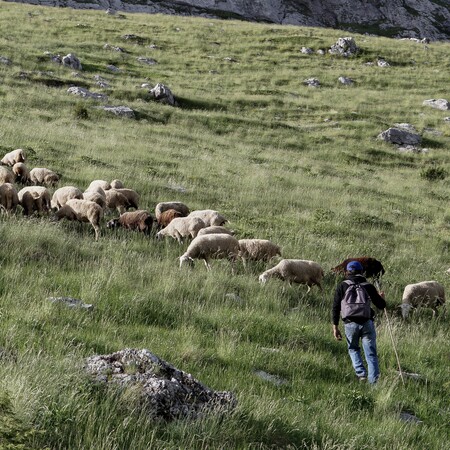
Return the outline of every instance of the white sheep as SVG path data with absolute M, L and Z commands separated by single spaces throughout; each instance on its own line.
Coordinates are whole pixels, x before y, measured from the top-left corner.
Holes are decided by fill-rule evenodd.
M 179 259 L 181 268 L 184 263 L 187 263 L 193 267 L 194 259 L 203 259 L 208 271 L 212 269 L 209 263 L 209 258 L 218 259 L 229 259 L 233 264 L 239 257 L 239 243 L 237 239 L 228 234 L 210 234 L 208 235 L 198 236 L 191 242 L 186 251 Z
M 0 184 L 7 183 L 14 183 L 14 178 L 15 178 L 13 173 L 5 167 L 0 166 Z
M 31 215 L 35 210 L 38 214 L 43 213 L 50 212 L 51 206 L 50 194 L 46 187 L 38 186 L 33 186 L 29 187 L 25 187 L 18 192 L 18 196 L 19 202 L 23 208 L 24 215 Z
M 33 168 L 29 173 L 29 177 L 31 182 L 35 185 L 42 184 L 49 186 L 54 186 L 59 180 L 59 175 L 53 171 L 49 169 L 45 168 Z
M 178 240 L 179 243 L 181 243 L 183 237 L 189 237 L 195 238 L 200 230 L 205 227 L 204 221 L 199 218 L 195 217 L 182 217 L 173 219 L 164 229 L 159 231 L 156 235 L 157 239 L 162 239 L 163 237 L 168 236 Z
M 31 180 L 30 179 L 30 173 L 28 169 L 24 163 L 20 162 L 18 162 L 12 167 L 12 171 L 14 175 L 16 183 L 17 182 L 23 184 L 29 184 Z
M 21 149 L 16 149 L 4 155 L 4 157 L 0 160 L 1 164 L 6 165 L 11 167 L 15 164 L 19 162 L 25 162 L 25 154 L 23 150 Z
M 433 317 L 436 315 L 437 307 L 445 303 L 445 295 L 444 288 L 438 281 L 424 281 L 414 284 L 410 284 L 406 286 L 403 293 L 401 306 L 403 319 L 407 318 L 411 309 L 419 307 L 430 307 L 433 311 Z
M 218 212 L 214 210 L 195 210 L 188 215 L 188 217 L 200 217 L 204 222 L 206 226 L 223 226 L 228 220 Z
M 115 179 L 111 181 L 110 185 L 111 189 L 118 189 L 123 188 L 125 187 L 122 181 L 118 180 L 119 179 Z
M 244 262 L 247 260 L 252 260 L 256 261 L 260 260 L 264 261 L 268 261 L 272 258 L 278 255 L 281 256 L 281 249 L 279 246 L 268 240 L 258 239 L 240 239 L 239 242 L 240 252 L 240 256 Z
M 307 284 L 309 293 L 311 286 L 316 285 L 322 290 L 321 282 L 324 276 L 324 272 L 321 266 L 316 262 L 307 260 L 289 259 L 283 259 L 274 267 L 263 272 L 259 277 L 259 281 L 264 285 L 270 277 L 275 277 L 289 282 L 289 284 L 295 283 L 302 284 Z
M 130 203 L 125 195 L 113 188 L 112 189 L 105 191 L 106 197 L 106 207 L 112 210 L 116 209 L 121 215 L 131 206 Z
M 98 204 L 101 208 L 105 208 L 106 206 L 106 194 L 104 190 L 99 186 L 94 186 L 86 190 L 83 194 L 83 199 L 86 200 L 92 201 Z
M 72 186 L 65 186 L 56 190 L 53 195 L 51 201 L 51 205 L 52 209 L 59 209 L 66 204 L 68 200 L 73 199 L 83 199 L 83 194 L 79 188 Z
M 156 205 L 155 210 L 155 216 L 157 221 L 159 222 L 160 217 L 162 213 L 168 210 L 173 209 L 181 213 L 182 217 L 188 216 L 190 212 L 189 208 L 184 204 L 184 203 L 176 201 L 172 201 L 174 202 L 161 202 Z
M 217 234 L 228 234 L 233 236 L 235 234 L 234 230 L 231 230 L 223 226 L 209 226 L 199 230 L 198 235 Z
M 129 203 L 129 207 L 134 208 L 137 210 L 139 209 L 139 203 L 140 197 L 138 193 L 135 190 L 127 188 L 118 188 L 120 189 L 116 189 L 116 191 L 125 196 L 127 199 Z
M 4 210 L 8 213 L 15 210 L 19 202 L 18 195 L 17 191 L 13 184 L 9 183 L 0 184 L 0 210 Z
M 103 190 L 105 191 L 111 189 L 111 187 L 110 183 L 104 180 L 93 180 L 90 184 L 86 190 L 87 191 L 91 191 L 96 189 L 93 188 L 99 187 Z
M 64 218 L 70 221 L 89 222 L 93 226 L 95 233 L 95 240 L 97 241 L 99 237 L 100 226 L 100 222 L 103 217 L 103 209 L 96 203 L 88 200 L 80 199 L 71 199 L 54 214 L 53 220 L 58 221 Z

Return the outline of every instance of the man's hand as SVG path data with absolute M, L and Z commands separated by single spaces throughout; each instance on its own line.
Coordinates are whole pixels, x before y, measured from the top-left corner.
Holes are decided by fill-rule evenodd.
M 337 325 L 333 325 L 333 334 L 335 339 L 339 341 L 342 340 L 342 336 L 340 331 Z

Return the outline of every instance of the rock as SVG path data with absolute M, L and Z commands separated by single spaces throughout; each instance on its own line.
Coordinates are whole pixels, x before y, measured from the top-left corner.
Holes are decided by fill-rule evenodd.
M 107 15 L 114 15 L 118 12 L 113 9 L 109 8 L 105 11 Z
M 320 55 L 324 55 L 326 54 L 325 50 L 321 49 L 318 49 L 316 53 Z
M 397 128 L 390 128 L 384 131 L 378 135 L 378 139 L 384 140 L 389 143 L 400 145 L 408 145 L 415 146 L 421 143 L 422 139 L 420 135 L 408 131 L 403 129 Z
M 314 52 L 311 48 L 307 47 L 302 47 L 301 49 L 301 53 L 306 54 L 313 54 Z
M 439 130 L 434 129 L 432 128 L 426 127 L 423 129 L 423 133 L 432 134 L 430 135 L 437 136 L 441 136 L 444 134 Z
M 99 108 L 112 113 L 120 117 L 133 118 L 135 118 L 135 114 L 134 110 L 126 106 L 100 106 Z
M 125 49 L 124 49 L 121 47 L 111 45 L 106 43 L 103 47 L 104 49 L 116 51 L 117 52 L 126 53 Z
M 147 48 L 152 49 L 160 49 L 158 48 L 160 47 L 155 44 L 151 44 L 147 46 Z
M 407 131 L 413 133 L 417 133 L 417 131 L 413 125 L 408 123 L 396 123 L 394 124 L 395 128 L 399 128 Z
M 337 42 L 329 48 L 329 53 L 348 57 L 349 56 L 353 56 L 357 54 L 359 50 L 353 38 L 351 37 L 346 37 L 342 38 L 339 38 Z
M 82 70 L 82 66 L 80 61 L 76 56 L 75 54 L 69 53 L 69 54 L 63 57 L 61 61 L 64 66 L 70 67 L 74 69 L 75 70 Z
M 400 372 L 398 372 L 400 376 L 401 375 L 404 377 L 404 378 L 408 378 L 416 380 L 420 380 L 424 378 L 419 374 L 415 373 L 404 372 L 402 371 L 400 375 Z
M 446 272 L 449 276 L 450 274 L 450 267 Z
M 303 84 L 308 85 L 306 86 L 311 87 L 315 88 L 320 87 L 320 83 L 318 79 L 316 78 L 310 78 L 303 81 Z
M 413 145 L 399 145 L 397 148 L 400 153 L 428 153 L 428 149 L 421 148 Z
M 156 65 L 157 63 L 157 61 L 151 58 L 139 57 L 135 58 L 140 62 L 149 65 Z
M 119 72 L 122 70 L 117 67 L 111 64 L 112 65 L 108 65 L 106 68 L 112 72 Z
M 344 77 L 342 76 L 338 78 L 338 80 L 339 82 L 345 85 L 350 85 L 354 84 L 354 80 L 353 80 L 350 78 Z
M 168 87 L 161 83 L 158 83 L 149 91 L 150 95 L 154 97 L 156 101 L 173 106 L 175 105 L 175 99 L 172 93 Z
M 385 60 L 381 58 L 380 57 L 377 61 L 377 65 L 380 67 L 390 67 L 390 64 Z
M 145 38 L 142 37 L 134 34 L 126 34 L 122 36 L 121 35 L 122 39 L 127 40 L 133 41 L 139 44 L 143 44 L 145 42 Z
M 50 297 L 47 299 L 53 303 L 55 303 L 64 304 L 70 308 L 81 308 L 89 310 L 93 310 L 94 306 L 91 304 L 86 304 L 81 301 L 81 300 L 70 297 Z
M 448 100 L 444 99 L 431 99 L 423 101 L 423 105 L 429 106 L 436 109 L 443 110 L 449 110 L 450 108 L 450 104 Z
M 233 393 L 228 391 L 214 391 L 202 384 L 191 375 L 176 368 L 145 349 L 125 349 L 109 355 L 96 355 L 86 359 L 85 369 L 97 382 L 118 385 L 124 388 L 133 388 L 139 395 L 140 403 L 152 418 L 165 420 L 201 418 L 205 413 L 224 413 L 230 411 L 236 406 L 237 402 Z
M 266 381 L 268 381 L 277 386 L 279 386 L 284 385 L 288 383 L 287 380 L 284 379 L 276 375 L 271 374 L 266 372 L 262 370 L 256 370 L 254 373 L 260 378 Z
M 404 421 L 405 422 L 419 424 L 424 422 L 414 415 L 406 411 L 402 411 L 399 416 L 400 420 Z
M 1 56 L 0 54 L 0 62 L 1 64 L 10 65 L 12 64 L 12 61 L 8 58 L 4 56 Z
M 238 303 L 243 303 L 243 301 L 241 297 L 238 294 L 234 293 L 227 293 L 229 294 L 225 294 L 225 298 L 226 298 Z
M 106 79 L 105 79 L 99 75 L 94 75 L 94 80 L 95 80 L 97 85 L 102 88 L 109 88 L 110 86 Z
M 84 98 L 89 98 L 97 100 L 107 100 L 107 96 L 104 94 L 97 93 L 93 93 L 84 88 L 75 86 L 68 88 L 67 92 L 72 94 L 74 95 L 78 95 Z
M 450 117 L 445 117 L 443 120 L 446 122 L 450 122 Z
M 222 59 L 225 61 L 232 62 L 234 63 L 238 61 L 237 60 L 231 57 L 226 57 Z

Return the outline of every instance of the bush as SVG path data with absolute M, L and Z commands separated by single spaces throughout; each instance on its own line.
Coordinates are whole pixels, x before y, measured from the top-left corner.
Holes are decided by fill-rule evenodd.
M 420 174 L 421 177 L 429 181 L 432 181 L 443 180 L 447 177 L 448 173 L 443 167 L 438 166 L 434 166 L 426 169 L 423 169 Z
M 74 110 L 74 115 L 76 119 L 80 119 L 84 120 L 89 118 L 88 109 L 87 111 L 86 107 L 82 104 L 79 103 L 75 105 Z

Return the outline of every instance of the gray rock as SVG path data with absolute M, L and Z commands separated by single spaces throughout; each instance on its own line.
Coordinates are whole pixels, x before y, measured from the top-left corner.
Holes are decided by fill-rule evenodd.
M 227 293 L 229 294 L 225 294 L 225 298 L 226 298 L 238 303 L 243 303 L 243 300 L 238 294 L 234 293 Z
M 86 304 L 81 301 L 81 300 L 70 297 L 49 297 L 48 300 L 53 303 L 56 303 L 63 304 L 70 308 L 80 308 L 89 310 L 93 310 L 94 306 L 91 304 Z
M 378 135 L 378 139 L 384 140 L 389 143 L 400 145 L 408 145 L 415 146 L 421 143 L 422 139 L 420 135 L 408 131 L 403 129 L 397 128 L 391 128 L 384 131 Z
M 94 75 L 94 80 L 95 80 L 97 85 L 102 88 L 109 88 L 110 86 L 106 79 L 105 79 L 99 75 Z
M 356 55 L 360 49 L 356 45 L 355 40 L 351 37 L 345 37 L 343 38 L 339 38 L 337 42 L 329 48 L 329 53 L 343 56 L 347 57 Z
M 385 59 L 379 58 L 377 61 L 377 65 L 380 67 L 390 67 L 390 65 Z
M 201 418 L 205 413 L 223 413 L 231 411 L 237 403 L 234 393 L 227 391 L 214 391 L 202 384 L 191 375 L 176 368 L 145 349 L 125 349 L 109 355 L 96 355 L 86 359 L 85 369 L 97 382 L 117 385 L 126 388 L 131 387 L 137 391 L 142 405 L 152 418 L 165 420 Z
M 277 376 L 279 375 L 274 375 L 266 372 L 262 370 L 258 370 L 254 371 L 255 375 L 262 379 L 266 381 L 268 381 L 277 386 L 279 386 L 284 385 L 288 383 L 287 380 L 283 379 L 284 378 Z
M 168 87 L 161 83 L 157 83 L 149 92 L 152 97 L 159 102 L 173 106 L 175 105 L 175 99 L 172 93 Z
M 445 117 L 443 120 L 446 122 L 450 122 L 450 117 Z
M 311 78 L 304 80 L 303 84 L 308 85 L 306 86 L 316 88 L 320 87 L 320 83 L 318 79 L 316 78 Z
M 407 131 L 412 133 L 416 133 L 417 135 L 417 131 L 413 125 L 408 123 L 396 123 L 394 124 L 395 128 L 399 128 Z
M 151 58 L 142 57 L 138 57 L 135 59 L 140 62 L 149 65 L 156 65 L 157 63 L 157 61 Z
M 135 114 L 134 110 L 126 106 L 100 106 L 99 108 L 111 113 L 112 113 L 120 117 L 133 118 L 135 118 Z
M 121 48 L 123 47 L 115 46 L 111 45 L 106 43 L 103 47 L 104 49 L 108 50 L 112 50 L 117 52 L 126 53 L 125 49 Z
M 312 54 L 314 53 L 313 49 L 312 49 L 308 47 L 302 47 L 301 49 L 301 53 L 304 54 Z
M 116 10 L 109 8 L 105 11 L 107 15 L 114 15 L 118 12 Z
M 119 72 L 122 70 L 120 69 L 114 65 L 111 64 L 106 67 L 107 69 L 108 70 L 112 72 Z
M 69 67 L 70 67 L 75 70 L 82 70 L 82 66 L 80 61 L 76 56 L 75 54 L 69 53 L 69 54 L 63 57 L 61 61 L 64 66 Z
M 106 101 L 108 97 L 104 94 L 97 93 L 93 93 L 84 88 L 75 86 L 68 88 L 67 92 L 72 94 L 74 95 L 78 95 L 84 98 L 90 98 L 95 100 L 99 100 Z
M 400 153 L 417 153 L 415 154 L 424 153 L 428 153 L 428 149 L 419 147 L 412 145 L 398 145 L 397 148 Z
M 0 54 L 0 63 L 3 64 L 8 65 L 12 64 L 12 61 L 8 58 L 4 56 L 1 56 Z
M 443 110 L 449 110 L 450 108 L 450 103 L 448 100 L 444 99 L 431 99 L 423 101 L 423 105 L 429 106 L 436 109 Z
M 317 54 L 321 55 L 325 55 L 326 54 L 325 50 L 321 49 L 319 49 L 318 51 L 317 49 Z
M 400 420 L 404 421 L 405 422 L 417 424 L 423 423 L 424 422 L 414 415 L 408 412 L 404 411 L 402 411 L 399 416 Z
M 340 76 L 338 79 L 339 82 L 345 85 L 350 85 L 354 84 L 354 80 L 351 79 L 351 78 Z

